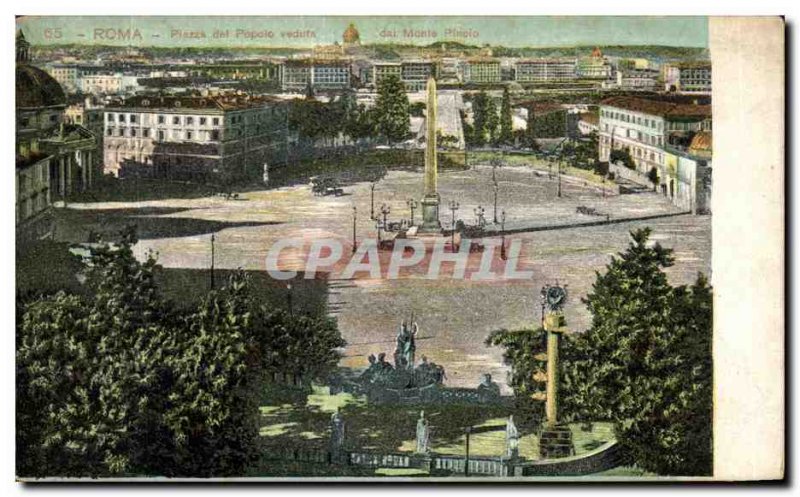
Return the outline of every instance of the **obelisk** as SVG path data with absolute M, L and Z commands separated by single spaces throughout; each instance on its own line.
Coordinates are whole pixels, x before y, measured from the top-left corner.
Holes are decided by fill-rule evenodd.
M 424 194 L 421 202 L 423 222 L 420 231 L 425 232 L 438 232 L 442 229 L 439 220 L 439 206 L 440 200 L 437 188 L 437 138 L 436 134 L 437 128 L 437 100 L 435 79 L 431 76 L 427 83 L 426 141 L 424 183 Z

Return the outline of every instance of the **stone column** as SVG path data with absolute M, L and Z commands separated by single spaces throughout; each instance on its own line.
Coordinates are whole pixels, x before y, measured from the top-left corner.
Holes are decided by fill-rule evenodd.
M 547 315 L 544 323 L 544 327 L 547 333 L 547 361 L 546 408 L 547 422 L 548 426 L 555 426 L 558 422 L 558 356 L 561 330 L 559 329 L 560 314 L 556 313 L 551 313 Z
M 567 331 L 567 327 L 561 326 L 562 318 L 562 312 L 552 311 L 546 315 L 544 322 L 544 328 L 547 333 L 547 376 L 545 409 L 546 413 L 546 422 L 540 438 L 540 456 L 545 459 L 568 457 L 574 453 L 571 430 L 566 425 L 558 425 L 558 353 L 561 334 Z

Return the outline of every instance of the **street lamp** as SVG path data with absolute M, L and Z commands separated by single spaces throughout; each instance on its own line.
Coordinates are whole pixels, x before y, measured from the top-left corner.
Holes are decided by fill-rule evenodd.
M 499 186 L 497 182 L 495 181 L 493 185 L 494 199 L 493 220 L 494 224 L 498 224 L 497 209 L 497 201 Z
M 456 219 L 455 214 L 457 210 L 458 210 L 460 206 L 458 202 L 451 200 L 449 204 L 449 207 L 452 213 L 452 219 L 451 242 L 451 247 L 453 252 L 455 252 L 455 247 L 454 238 L 456 226 Z
M 210 277 L 210 285 L 212 291 L 215 287 L 215 234 L 212 232 L 210 241 L 211 245 L 211 254 Z
M 474 211 L 477 221 L 477 225 L 482 228 L 484 226 L 485 222 L 485 209 L 481 206 L 479 205 L 478 207 L 474 209 Z
M 562 196 L 561 176 L 562 168 L 562 161 L 560 157 L 559 156 L 557 164 L 558 168 L 558 188 L 557 195 L 560 199 Z
M 542 286 L 540 293 L 541 316 L 541 324 L 543 328 L 544 326 L 545 310 L 546 304 L 546 300 L 547 288 L 546 286 Z
M 409 205 L 411 216 L 411 222 L 410 226 L 414 226 L 414 213 L 415 209 L 418 205 L 417 201 L 413 199 L 408 199 L 407 202 L 408 207 Z
M 506 218 L 506 214 L 503 208 L 501 215 L 501 260 L 507 260 L 507 257 L 505 249 L 505 236 L 504 227 Z
M 370 219 L 375 219 L 374 206 L 374 192 L 376 184 L 376 181 L 372 181 L 370 186 L 371 196 L 371 212 Z
M 356 243 L 357 245 L 356 236 L 356 230 L 357 214 L 357 210 L 356 206 L 353 206 L 353 237 L 352 252 L 355 253 L 356 251 Z
M 387 228 L 387 217 L 389 213 L 390 215 L 390 208 L 387 204 L 382 204 L 380 210 L 381 213 L 383 217 L 383 229 L 386 230 Z

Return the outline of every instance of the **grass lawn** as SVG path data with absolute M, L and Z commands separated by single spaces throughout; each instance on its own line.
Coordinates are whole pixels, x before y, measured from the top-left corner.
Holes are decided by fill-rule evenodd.
M 331 415 L 339 408 L 345 420 L 348 443 L 354 448 L 367 451 L 392 453 L 393 452 L 414 452 L 416 422 L 421 408 L 367 405 L 365 398 L 343 393 L 330 396 L 327 387 L 315 387 L 306 400 L 300 396 L 261 406 L 262 426 L 260 431 L 266 450 L 294 446 L 306 448 L 326 448 L 329 440 L 329 427 Z M 471 426 L 470 453 L 477 456 L 501 456 L 505 450 L 505 422 L 510 413 L 507 408 L 494 408 L 483 406 L 441 406 L 424 408 L 431 425 L 431 445 L 434 452 L 444 454 L 465 455 L 465 426 Z M 590 431 L 583 431 L 578 424 L 571 425 L 577 455 L 588 452 L 613 439 L 612 427 L 606 423 L 595 423 Z M 257 473 L 264 475 L 293 474 L 321 475 L 330 470 L 321 468 L 307 469 L 313 464 L 281 463 L 273 466 L 273 461 L 265 460 Z M 538 438 L 531 428 L 520 425 L 520 455 L 533 459 L 539 459 Z M 347 468 L 362 475 L 417 476 L 425 474 L 417 470 Z

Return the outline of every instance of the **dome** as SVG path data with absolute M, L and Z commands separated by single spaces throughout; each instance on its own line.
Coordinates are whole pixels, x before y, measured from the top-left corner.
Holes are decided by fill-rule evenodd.
M 35 108 L 62 105 L 66 105 L 66 96 L 60 84 L 51 76 L 41 69 L 25 64 L 17 64 L 16 71 L 16 108 Z
M 359 43 L 360 39 L 360 35 L 357 29 L 353 23 L 350 23 L 346 30 L 344 31 L 343 36 L 343 43 L 350 44 Z

